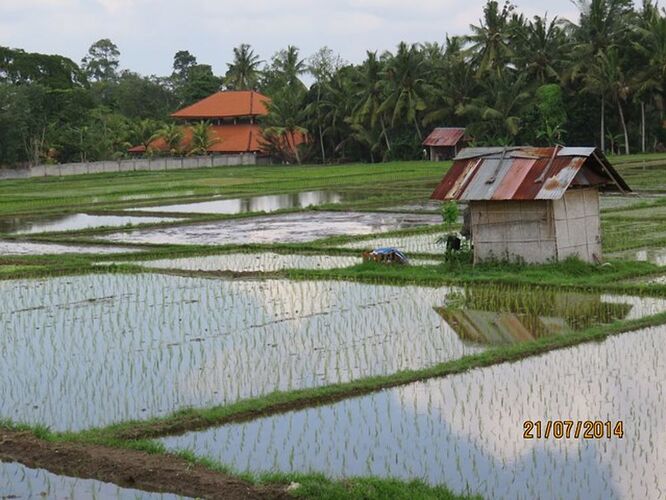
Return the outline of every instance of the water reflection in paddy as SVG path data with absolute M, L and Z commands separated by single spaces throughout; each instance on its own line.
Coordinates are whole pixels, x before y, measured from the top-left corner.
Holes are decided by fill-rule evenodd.
M 295 193 L 255 196 L 251 197 L 230 199 L 219 199 L 199 202 L 154 206 L 150 206 L 127 209 L 131 211 L 149 211 L 167 213 L 188 213 L 205 214 L 209 213 L 220 214 L 236 214 L 254 212 L 271 212 L 286 209 L 303 208 L 325 204 L 338 203 L 345 201 L 363 200 L 367 195 L 363 193 L 344 193 L 332 191 L 308 191 Z
M 601 343 L 590 343 L 513 363 L 500 365 L 384 391 L 331 405 L 164 439 L 169 449 L 187 449 L 230 465 L 238 470 L 263 471 L 314 471 L 337 477 L 368 475 L 409 479 L 420 478 L 432 484 L 444 484 L 458 492 L 470 492 L 488 498 L 542 499 L 561 498 L 612 499 L 619 498 L 661 498 L 666 487 L 666 455 L 662 450 L 666 437 L 666 407 L 663 402 L 666 373 L 666 330 L 662 326 L 610 338 Z M 625 436 L 621 439 L 555 439 L 527 440 L 522 437 L 524 420 L 623 420 Z
M 77 214 L 25 216 L 15 217 L 5 217 L 0 219 L 0 233 L 25 234 L 30 234 L 46 232 L 72 231 L 107 226 L 121 226 L 163 222 L 171 222 L 181 219 L 171 218 L 140 216 L 130 216 L 98 215 L 82 213 Z
M 101 238 L 107 241 L 129 243 L 226 245 L 231 244 L 290 242 L 303 242 L 333 236 L 374 233 L 441 223 L 441 215 L 420 214 L 345 212 L 322 212 L 295 213 L 237 219 L 178 227 L 158 228 L 115 233 Z
M 480 351 L 482 347 L 465 345 L 432 308 L 446 300 L 447 288 L 377 286 L 343 282 L 267 280 L 251 281 L 186 278 L 156 274 L 124 275 L 113 274 L 34 280 L 0 281 L 0 353 L 0 418 L 48 425 L 57 430 L 76 429 L 165 414 L 187 406 L 211 406 L 276 391 L 316 386 L 425 366 Z
M 9 463 L 0 461 L 0 499 L 55 499 L 59 500 L 70 499 L 90 499 L 94 498 L 116 500 L 134 500 L 138 499 L 163 500 L 174 500 L 184 498 L 176 495 L 156 493 L 123 488 L 114 484 L 94 480 L 69 477 L 54 474 L 42 469 L 32 469 L 17 463 Z
M 64 245 L 45 243 L 39 243 L 19 241 L 4 241 L 0 240 L 0 255 L 34 255 L 65 254 L 70 253 L 81 254 L 85 253 L 92 254 L 133 253 L 141 250 L 131 248 L 103 246 L 93 245 L 89 246 L 73 245 Z

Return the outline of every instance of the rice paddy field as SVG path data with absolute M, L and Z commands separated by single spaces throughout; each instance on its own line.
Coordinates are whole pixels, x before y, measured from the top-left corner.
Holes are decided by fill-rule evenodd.
M 663 182 L 666 154 L 611 158 L 635 193 L 601 196 L 604 261 L 593 265 L 574 260 L 538 265 L 494 262 L 473 266 L 465 256 L 450 257 L 441 242 L 447 231 L 439 205 L 428 198 L 450 163 L 410 162 L 371 165 L 230 167 L 186 171 L 138 172 L 0 182 L 0 498 L 526 498 L 660 498 L 666 489 L 664 386 L 666 371 L 666 188 Z M 361 252 L 383 246 L 399 247 L 409 258 L 408 266 L 364 261 Z

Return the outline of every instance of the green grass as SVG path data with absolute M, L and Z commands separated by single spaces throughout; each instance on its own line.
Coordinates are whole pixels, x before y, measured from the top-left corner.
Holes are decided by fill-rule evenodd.
M 330 166 L 260 166 L 224 167 L 205 169 L 84 175 L 58 178 L 53 177 L 0 181 L 0 215 L 42 212 L 52 212 L 83 208 L 144 206 L 187 199 L 191 201 L 215 195 L 230 197 L 293 192 L 319 189 L 340 190 L 351 189 L 394 197 L 413 193 L 415 200 L 428 195 L 450 166 L 450 162 L 440 163 L 416 161 L 376 164 L 357 164 Z

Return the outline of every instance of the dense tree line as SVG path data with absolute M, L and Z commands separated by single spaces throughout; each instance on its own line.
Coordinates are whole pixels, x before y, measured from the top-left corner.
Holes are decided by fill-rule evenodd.
M 537 16 L 528 20 L 512 3 L 487 2 L 480 19 L 466 36 L 447 37 L 445 43 L 399 44 L 394 52 L 368 53 L 362 64 L 348 64 L 327 47 L 306 59 L 291 45 L 264 62 L 247 43 L 233 49 L 233 59 L 225 75 L 215 75 L 210 65 L 202 64 L 187 49 L 175 53 L 171 76 L 147 77 L 121 68 L 118 48 L 107 38 L 93 44 L 80 64 L 60 56 L 37 54 L 0 47 L 0 164 L 110 159 L 125 156 L 130 145 L 148 144 L 158 136 L 165 139 L 172 154 L 187 154 L 177 148 L 183 129 L 168 120 L 169 113 L 221 89 L 256 89 L 272 97 L 269 116 L 263 121 L 268 150 L 285 161 L 375 161 L 422 158 L 422 140 L 434 126 L 465 126 L 475 145 L 535 144 L 595 144 L 610 152 L 652 151 L 665 147 L 664 96 L 666 77 L 666 14 L 649 0 L 636 9 L 631 0 L 577 0 L 580 17 L 575 21 Z M 200 154 L 210 142 L 204 123 L 196 128 L 192 148 Z M 308 134 L 308 143 L 294 149 L 293 140 L 297 134 Z M 307 73 L 311 86 L 302 83 Z

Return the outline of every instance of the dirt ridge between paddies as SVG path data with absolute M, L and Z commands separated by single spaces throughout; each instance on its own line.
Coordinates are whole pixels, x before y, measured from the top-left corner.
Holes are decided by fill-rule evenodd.
M 222 499 L 266 499 L 285 498 L 289 496 L 284 485 L 255 485 L 243 480 L 190 462 L 180 457 L 168 454 L 151 454 L 136 450 L 73 442 L 57 442 L 39 439 L 31 432 L 0 429 L 0 460 L 20 463 L 30 468 L 44 469 L 55 474 L 98 480 L 129 488 L 160 493 L 170 493 L 197 498 Z
M 388 375 L 368 377 L 344 383 L 284 392 L 277 392 L 253 399 L 248 399 L 227 405 L 204 409 L 184 409 L 169 416 L 143 421 L 134 421 L 117 424 L 101 429 L 93 429 L 76 434 L 76 439 L 94 442 L 107 439 L 116 440 L 146 440 L 233 423 L 248 421 L 263 417 L 319 406 L 328 405 L 342 400 L 365 395 L 382 390 L 438 377 L 462 373 L 475 368 L 481 368 L 506 362 L 513 362 L 555 350 L 572 347 L 585 342 L 601 341 L 610 336 L 666 323 L 666 311 L 658 314 L 644 318 L 591 327 L 583 331 L 545 337 L 533 341 L 492 348 L 486 351 L 418 370 L 407 370 Z

